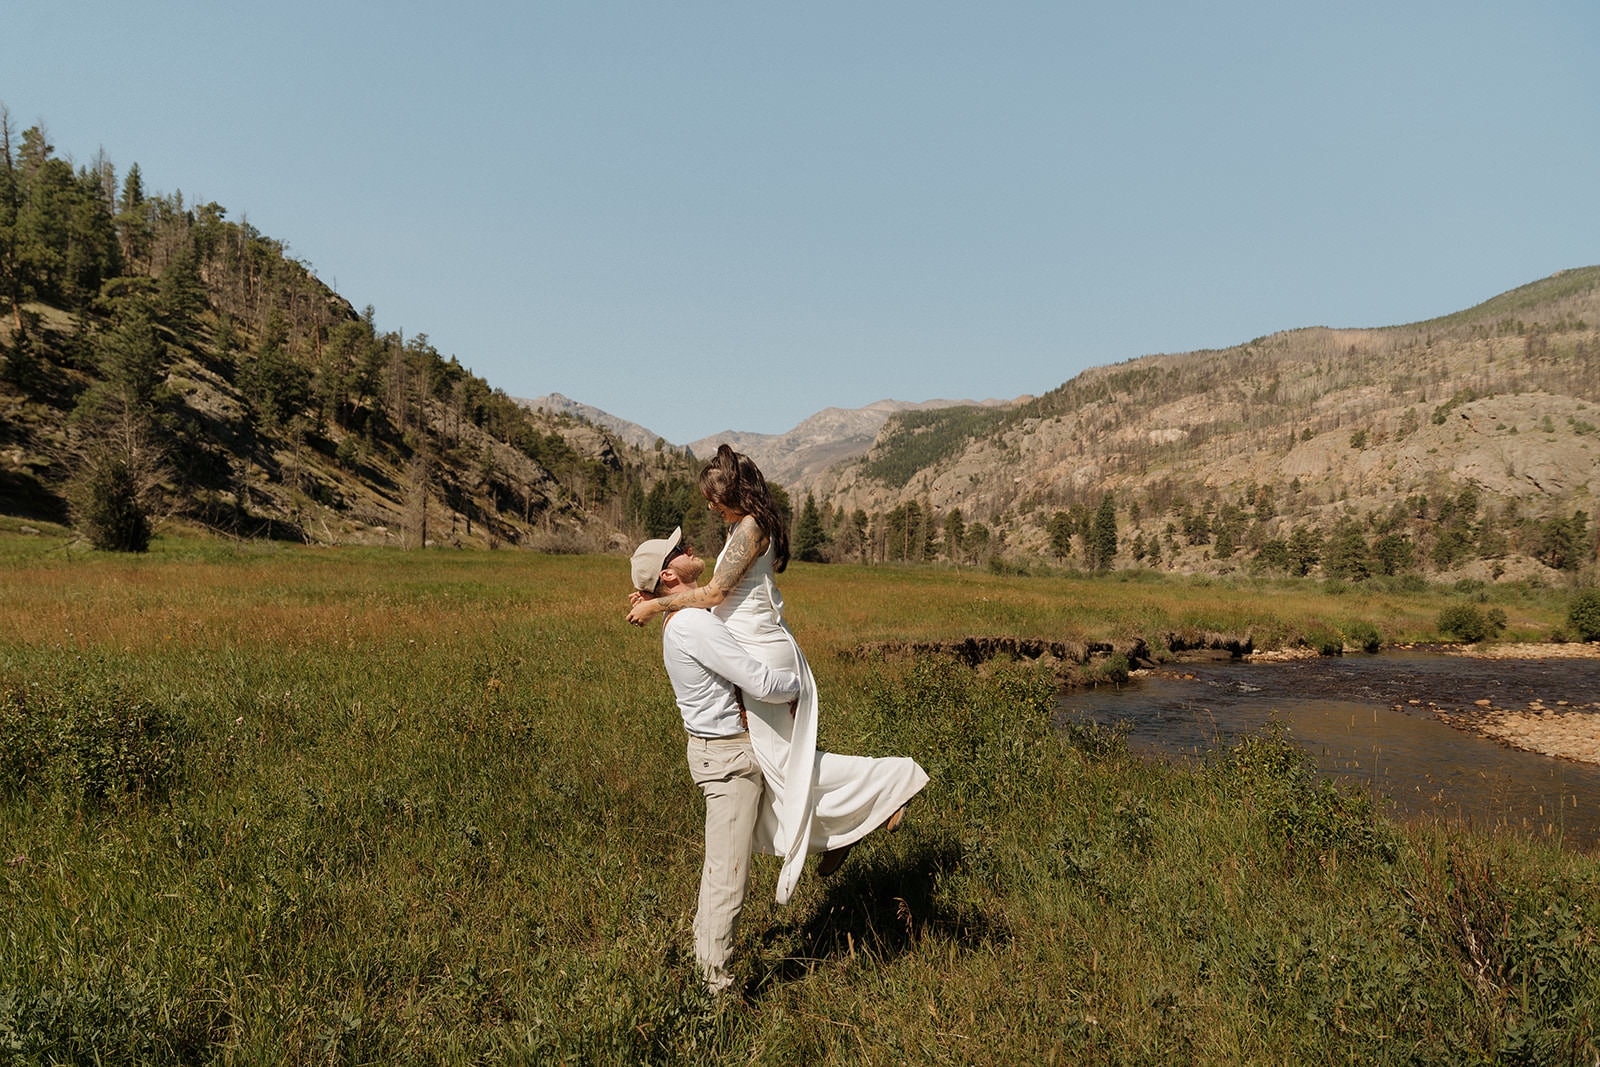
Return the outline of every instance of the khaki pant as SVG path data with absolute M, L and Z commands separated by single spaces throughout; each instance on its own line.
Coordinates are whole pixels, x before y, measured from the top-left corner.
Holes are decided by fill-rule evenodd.
M 744 902 L 751 864 L 753 837 L 764 781 L 746 733 L 729 738 L 707 739 L 689 736 L 686 754 L 691 776 L 705 796 L 705 853 L 694 931 L 694 954 L 708 989 L 717 993 L 733 985 L 727 965 Z

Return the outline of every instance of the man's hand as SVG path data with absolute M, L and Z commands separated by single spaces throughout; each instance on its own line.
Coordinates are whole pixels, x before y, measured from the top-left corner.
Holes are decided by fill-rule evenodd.
M 630 595 L 630 610 L 627 616 L 627 622 L 637 626 L 643 626 L 655 613 L 653 604 L 654 596 L 636 591 Z

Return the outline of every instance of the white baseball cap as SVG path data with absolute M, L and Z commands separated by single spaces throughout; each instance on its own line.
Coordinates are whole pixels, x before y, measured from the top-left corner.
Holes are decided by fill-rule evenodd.
M 681 527 L 677 527 L 668 537 L 648 540 L 640 544 L 631 557 L 631 571 L 634 588 L 643 592 L 654 592 L 667 557 L 677 546 L 681 538 Z

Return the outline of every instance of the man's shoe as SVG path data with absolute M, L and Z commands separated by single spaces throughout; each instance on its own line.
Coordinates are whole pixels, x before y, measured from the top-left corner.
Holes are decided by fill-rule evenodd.
M 829 876 L 839 869 L 854 843 L 824 852 L 818 864 L 817 873 L 821 876 Z
M 907 804 L 902 804 L 889 818 L 884 825 L 888 832 L 893 833 L 899 829 L 906 814 L 907 808 Z

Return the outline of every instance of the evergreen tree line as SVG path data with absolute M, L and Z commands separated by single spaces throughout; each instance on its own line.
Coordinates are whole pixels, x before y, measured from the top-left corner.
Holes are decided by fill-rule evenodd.
M 1600 554 L 1600 530 L 1583 510 L 1539 517 L 1520 513 L 1514 504 L 1484 506 L 1472 485 L 1449 492 L 1414 495 L 1387 510 L 1364 516 L 1348 514 L 1328 522 L 1279 522 L 1278 495 L 1270 485 L 1250 486 L 1239 500 L 1188 502 L 1167 495 L 1165 512 L 1133 500 L 1121 508 L 1112 494 L 1103 494 L 1095 508 L 1082 503 L 1037 516 L 1052 563 L 1096 572 L 1126 566 L 1157 567 L 1198 546 L 1214 560 L 1231 560 L 1258 573 L 1327 577 L 1353 581 L 1452 568 L 1478 558 L 1496 564 L 1514 554 L 1526 555 L 1560 571 L 1577 571 Z M 794 558 L 821 562 L 986 564 L 1013 570 L 999 559 L 1007 547 L 1004 534 L 982 522 L 969 521 L 960 508 L 942 512 L 912 500 L 881 513 L 836 508 L 808 494 L 793 529 Z
M 795 559 L 813 562 L 885 563 L 890 562 L 975 564 L 988 562 L 1005 543 L 982 522 L 966 523 L 960 508 L 942 514 L 913 500 L 885 512 L 852 511 L 825 503 L 820 506 L 810 492 L 792 526 L 791 550 Z
M 1484 507 L 1476 489 L 1469 485 L 1452 492 L 1415 494 L 1389 508 L 1361 516 L 1347 514 L 1329 522 L 1272 522 L 1280 516 L 1276 495 L 1270 486 L 1251 486 L 1239 500 L 1195 504 L 1172 500 L 1160 532 L 1139 531 L 1127 546 L 1127 558 L 1136 565 L 1154 566 L 1188 548 L 1202 547 L 1213 560 L 1236 560 L 1259 572 L 1304 576 L 1314 574 L 1349 580 L 1432 569 L 1445 571 L 1479 558 L 1495 564 L 1516 553 L 1529 556 L 1556 570 L 1575 571 L 1595 559 L 1600 536 L 1583 510 L 1538 517 L 1521 513 L 1514 503 Z M 1087 567 L 1099 566 L 1104 558 L 1093 543 L 1088 510 L 1080 506 L 1057 514 L 1051 521 L 1051 545 L 1059 560 L 1072 554 L 1071 534 L 1078 536 L 1079 556 Z M 1130 505 L 1130 521 L 1139 522 L 1138 502 Z

